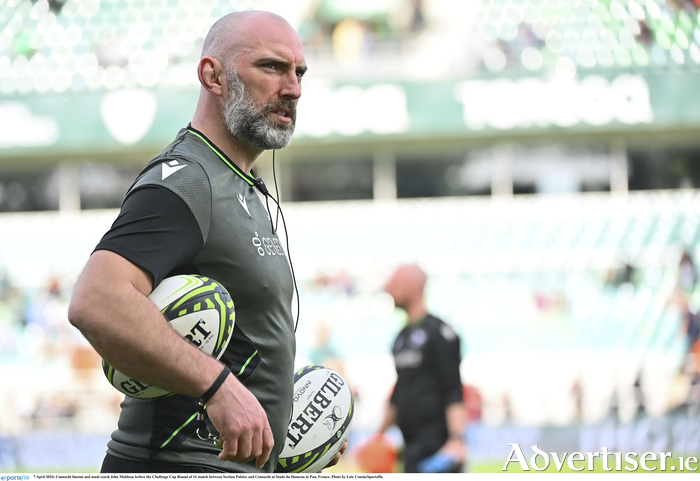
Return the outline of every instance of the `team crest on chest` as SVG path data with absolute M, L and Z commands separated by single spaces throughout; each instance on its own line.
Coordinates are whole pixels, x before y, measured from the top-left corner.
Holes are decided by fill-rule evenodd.
M 421 346 L 426 342 L 427 338 L 427 334 L 424 330 L 420 329 L 418 329 L 411 334 L 410 339 L 412 345 L 416 347 L 420 347 Z
M 252 238 L 252 242 L 257 251 L 260 256 L 284 256 L 285 254 L 283 249 L 278 238 L 274 237 L 259 237 L 258 232 L 255 232 L 255 236 Z

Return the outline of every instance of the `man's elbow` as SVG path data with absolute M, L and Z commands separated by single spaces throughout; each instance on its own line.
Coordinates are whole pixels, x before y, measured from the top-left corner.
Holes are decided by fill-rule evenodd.
M 72 325 L 84 334 L 84 332 L 87 328 L 89 324 L 90 314 L 90 304 L 86 300 L 84 295 L 76 293 L 71 299 L 68 310 L 68 319 L 71 325 Z

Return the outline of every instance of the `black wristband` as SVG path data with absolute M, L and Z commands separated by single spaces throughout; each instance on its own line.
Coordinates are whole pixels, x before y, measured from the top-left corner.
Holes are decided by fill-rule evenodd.
M 225 381 L 228 376 L 231 372 L 227 366 L 224 366 L 224 368 L 217 378 L 210 387 L 200 398 L 201 404 L 206 404 L 210 399 L 218 390 Z

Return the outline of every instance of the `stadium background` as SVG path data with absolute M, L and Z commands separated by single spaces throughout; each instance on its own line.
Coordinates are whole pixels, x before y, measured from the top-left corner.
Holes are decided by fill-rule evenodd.
M 309 63 L 294 142 L 276 156 L 277 175 L 301 297 L 298 364 L 324 363 L 341 370 L 357 392 L 357 416 L 342 470 L 360 470 L 354 451 L 376 428 L 394 379 L 390 345 L 403 320 L 380 287 L 393 268 L 401 262 L 419 263 L 429 274 L 428 306 L 454 326 L 464 339 L 462 373 L 469 404 L 470 470 L 500 469 L 514 442 L 551 451 L 671 451 L 675 454 L 700 454 L 699 388 L 689 345 L 697 337 L 700 296 L 696 283 L 700 219 L 700 27 L 698 4 L 690 0 L 320 0 L 284 1 L 144 0 L 122 1 L 0 0 L 0 412 L 0 471 L 96 470 L 117 417 L 120 398 L 103 378 L 95 354 L 65 319 L 72 285 L 97 241 L 115 218 L 122 195 L 140 168 L 190 120 L 198 93 L 195 69 L 203 37 L 215 19 L 233 10 L 268 9 L 287 17 L 303 38 Z M 272 184 L 271 156 L 264 154 L 256 171 Z

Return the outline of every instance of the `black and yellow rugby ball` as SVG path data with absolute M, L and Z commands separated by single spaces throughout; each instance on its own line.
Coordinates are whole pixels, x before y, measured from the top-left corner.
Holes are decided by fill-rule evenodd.
M 161 311 L 177 333 L 197 348 L 218 360 L 225 350 L 233 333 L 235 321 L 235 310 L 233 301 L 227 290 L 219 283 L 213 279 L 197 275 L 179 275 L 165 278 L 148 297 Z M 171 395 L 169 391 L 136 380 L 118 371 L 103 360 L 102 364 L 104 373 L 111 384 L 118 390 L 128 396 L 141 399 L 152 399 Z

